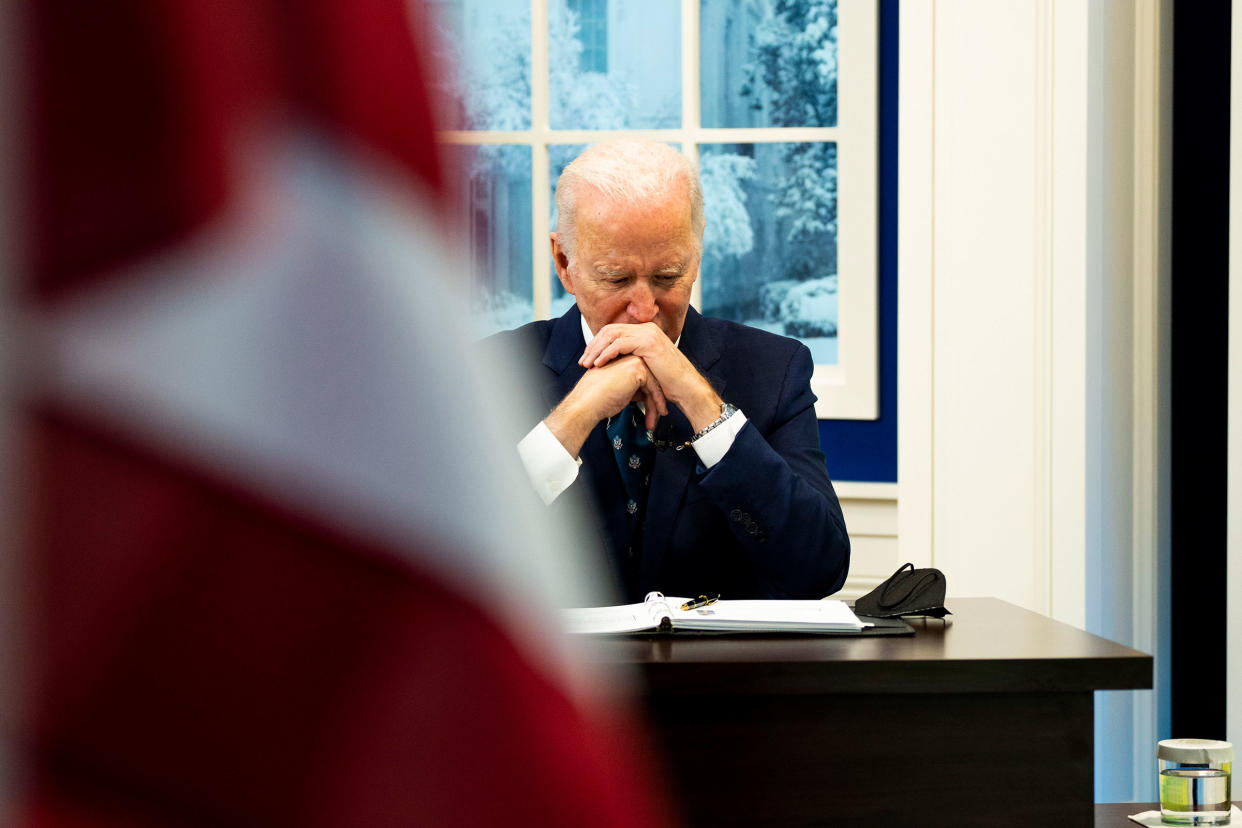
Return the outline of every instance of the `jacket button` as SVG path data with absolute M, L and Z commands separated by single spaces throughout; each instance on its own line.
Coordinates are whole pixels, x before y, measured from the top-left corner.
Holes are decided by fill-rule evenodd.
M 735 522 L 741 522 L 743 517 L 743 513 L 740 509 L 736 509 L 731 510 L 729 514 L 730 519 Z

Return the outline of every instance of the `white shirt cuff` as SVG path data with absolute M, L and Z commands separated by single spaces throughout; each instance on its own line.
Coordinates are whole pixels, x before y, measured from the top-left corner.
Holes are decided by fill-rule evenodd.
M 542 420 L 517 445 L 518 452 L 533 486 L 545 505 L 550 505 L 577 477 L 581 459 L 572 457 Z
M 700 461 L 705 467 L 710 469 L 722 459 L 731 447 L 735 438 L 747 421 L 745 415 L 738 410 L 721 424 L 691 444 L 699 457 Z

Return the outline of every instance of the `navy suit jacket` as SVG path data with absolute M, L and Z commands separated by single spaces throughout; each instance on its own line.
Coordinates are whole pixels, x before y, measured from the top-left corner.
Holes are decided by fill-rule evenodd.
M 838 590 L 846 579 L 850 545 L 839 503 L 827 474 L 809 382 L 814 365 L 809 350 L 800 342 L 731 322 L 704 317 L 689 308 L 679 348 L 723 398 L 743 411 L 748 421 L 722 460 L 709 470 L 701 464 L 693 448 L 657 450 L 652 472 L 640 551 L 631 558 L 627 548 L 626 498 L 604 423 L 597 425 L 582 447 L 580 477 L 550 506 L 554 520 L 558 509 L 582 507 L 594 514 L 606 559 L 626 600 L 639 601 L 650 589 L 681 597 L 720 593 L 725 598 L 819 598 Z M 534 379 L 543 408 L 523 422 L 524 431 L 532 427 L 572 389 L 586 370 L 576 363 L 585 348 L 578 309 L 573 307 L 559 319 L 537 322 L 490 337 L 484 346 L 505 348 L 540 364 Z M 694 433 L 686 417 L 672 404 L 656 428 L 657 439 L 684 442 Z

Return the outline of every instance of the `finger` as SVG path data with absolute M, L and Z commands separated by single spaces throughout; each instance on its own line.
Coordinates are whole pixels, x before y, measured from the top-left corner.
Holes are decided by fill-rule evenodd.
M 603 329 L 587 343 L 583 353 L 577 362 L 584 367 L 590 364 L 600 347 L 602 347 L 601 337 L 603 334 Z
M 613 341 L 618 333 L 610 326 L 606 326 L 599 331 L 587 345 L 582 356 L 581 356 L 578 363 L 584 367 L 589 367 L 594 361 L 604 347 Z
M 638 355 L 648 361 L 653 359 L 660 360 L 664 358 L 666 349 L 672 348 L 671 342 L 657 328 L 644 326 L 629 326 L 624 330 L 618 332 L 609 344 L 601 349 L 595 359 L 594 365 L 598 367 L 621 355 L 628 354 Z M 652 331 L 657 332 L 658 336 L 652 335 Z
M 644 405 L 645 419 L 644 427 L 649 431 L 654 431 L 659 418 L 659 405 L 655 395 L 649 387 L 643 386 L 637 393 L 640 397 Z
M 653 375 L 649 375 L 649 380 L 647 383 L 648 392 L 652 398 L 653 406 L 648 407 L 648 416 L 649 428 L 653 428 L 656 419 L 660 416 L 667 416 L 668 412 L 667 401 L 662 387 Z
M 636 350 L 635 345 L 629 337 L 623 336 L 617 336 L 610 344 L 599 352 L 592 363 L 594 367 L 599 367 L 606 364 L 616 358 L 620 356 L 632 353 Z
M 658 422 L 660 415 L 652 400 L 648 400 L 646 408 L 646 417 L 645 428 L 649 431 L 654 431 Z

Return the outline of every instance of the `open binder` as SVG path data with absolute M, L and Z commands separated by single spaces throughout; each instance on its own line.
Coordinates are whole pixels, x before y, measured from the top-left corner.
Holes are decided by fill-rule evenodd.
M 566 609 L 562 611 L 565 628 L 573 634 L 606 634 L 648 632 L 670 632 L 682 630 L 726 632 L 770 632 L 857 633 L 870 625 L 860 620 L 843 601 L 835 600 L 719 600 L 703 603 L 652 592 L 640 603 L 616 606 Z

